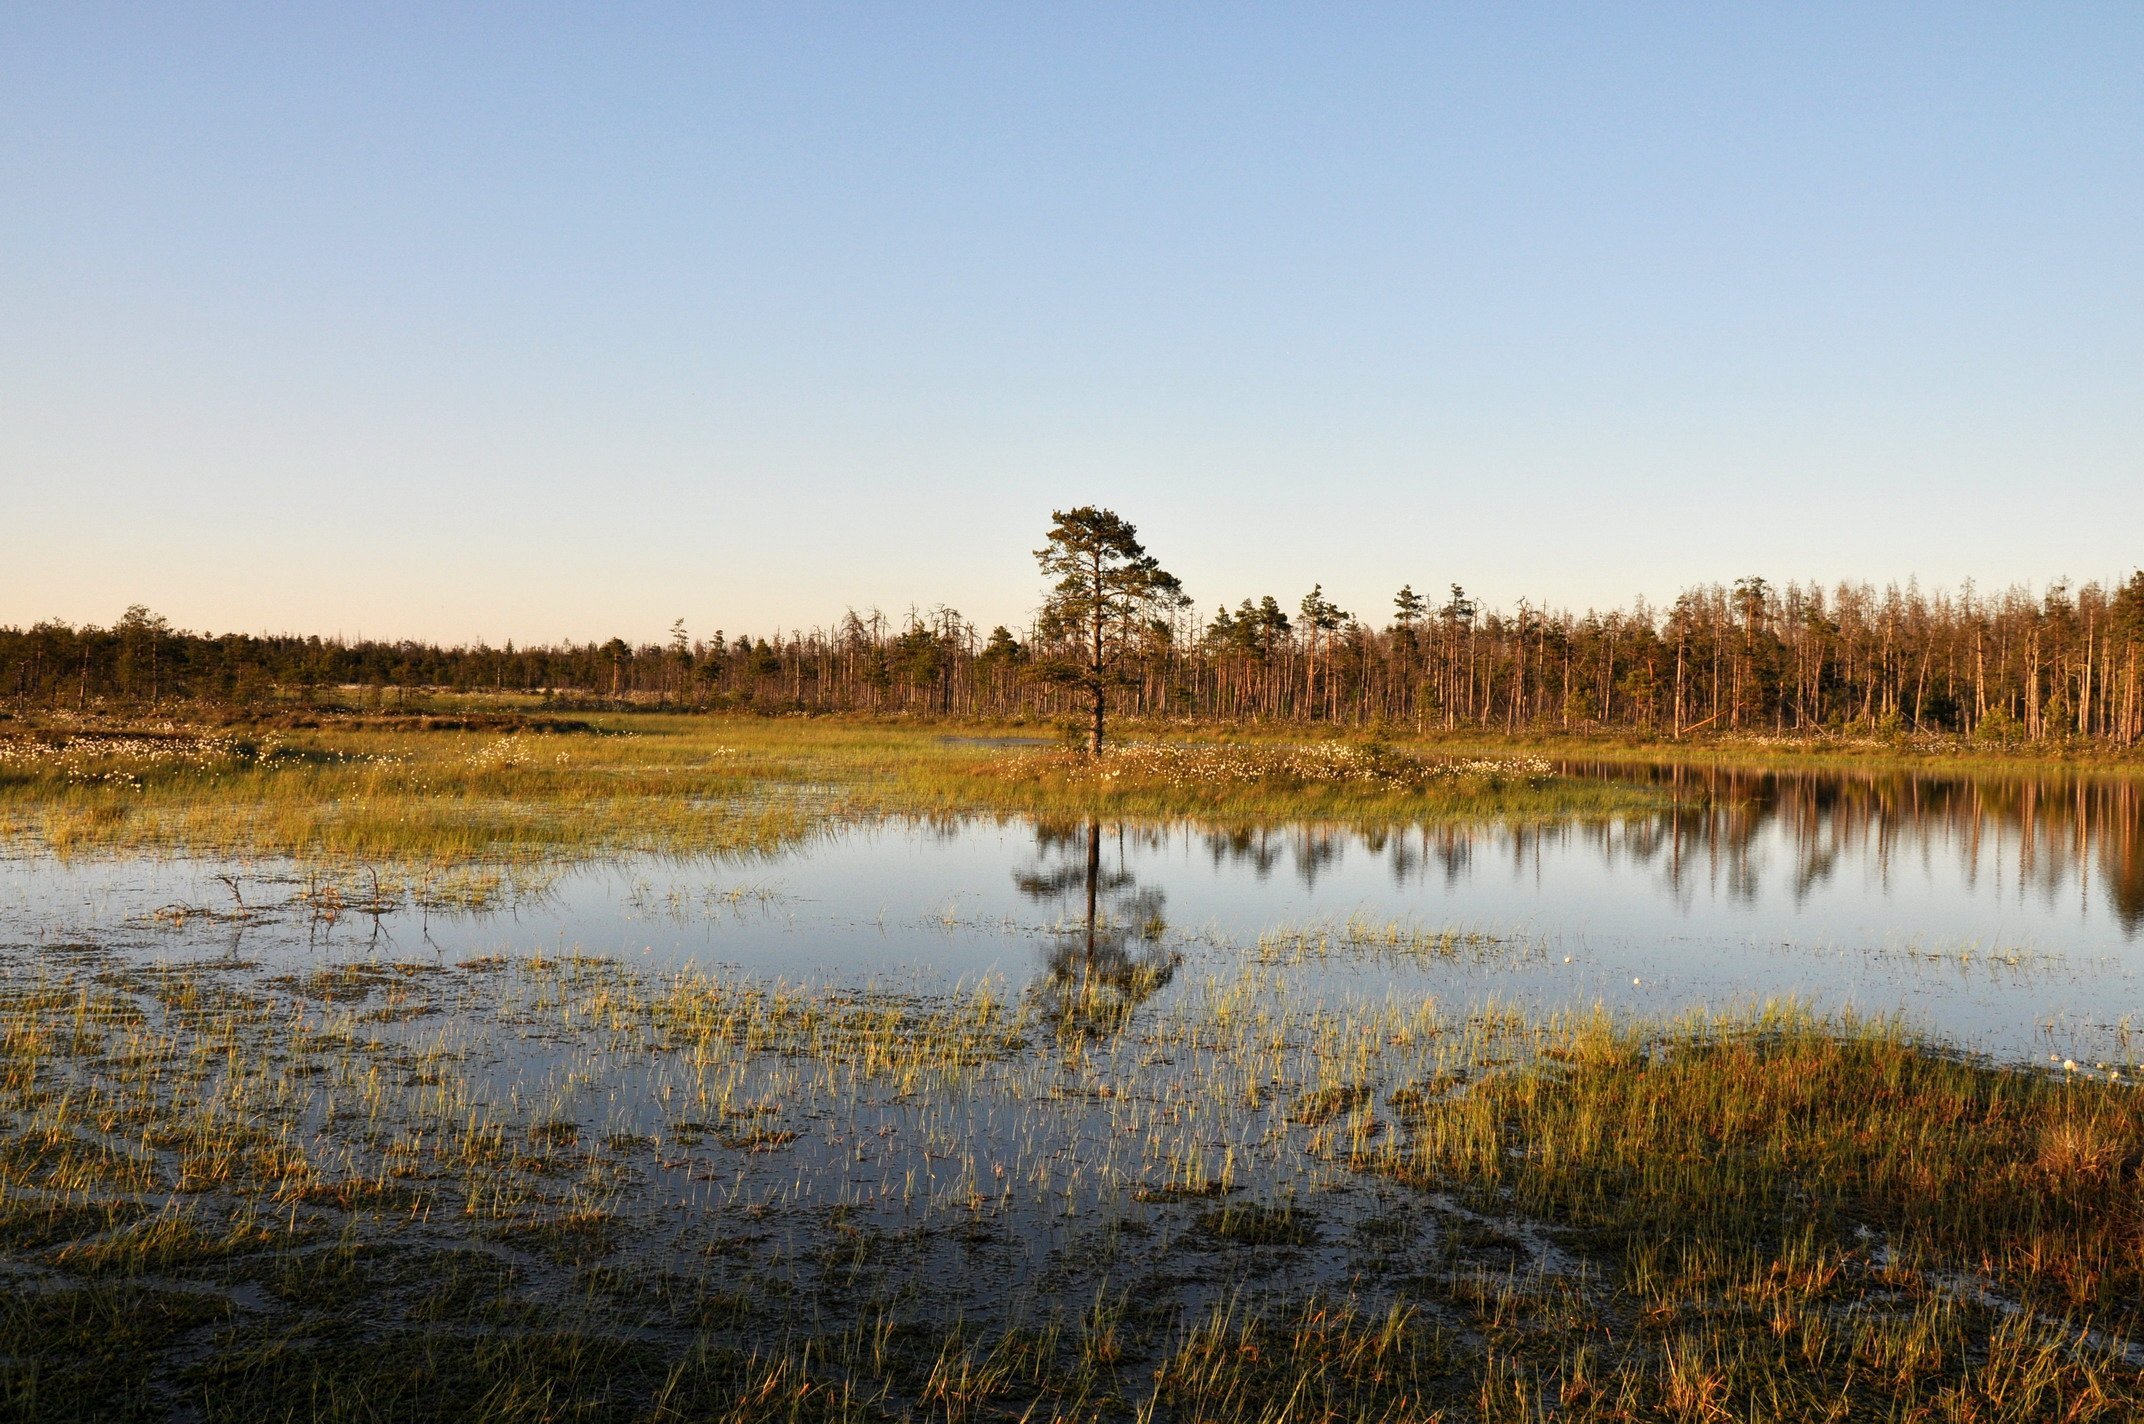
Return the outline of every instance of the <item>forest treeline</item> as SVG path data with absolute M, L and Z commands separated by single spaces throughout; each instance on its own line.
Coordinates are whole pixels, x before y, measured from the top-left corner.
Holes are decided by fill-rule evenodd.
M 2144 571 L 2121 583 L 1983 592 L 1768 583 L 1760 577 L 1687 590 L 1670 603 L 1577 614 L 1540 608 L 1482 609 L 1456 585 L 1439 601 L 1402 589 L 1389 609 L 1357 617 L 1313 590 L 1290 609 L 1271 596 L 1202 614 L 1189 606 L 1151 623 L 1112 694 L 1113 710 L 1131 715 L 1516 731 L 1611 729 L 1669 736 L 1704 731 L 1954 732 L 2009 742 L 2089 738 L 2130 747 L 2144 737 Z M 50 623 L 0 629 L 0 697 L 21 710 L 217 703 L 242 707 L 388 688 L 535 693 L 560 701 L 784 711 L 854 711 L 999 717 L 1072 715 L 1080 706 L 1051 633 L 998 627 L 986 635 L 952 609 L 898 618 L 851 612 L 828 629 L 692 639 L 681 622 L 664 643 L 593 642 L 520 647 L 183 632 L 138 606 L 108 628 Z

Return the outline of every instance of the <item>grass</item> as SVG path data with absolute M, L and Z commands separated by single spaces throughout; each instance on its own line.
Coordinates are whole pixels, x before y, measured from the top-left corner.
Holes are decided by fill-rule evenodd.
M 1189 816 L 1224 826 L 1269 824 L 1276 818 L 1317 820 L 1358 825 L 1422 823 L 1481 818 L 1539 820 L 1605 815 L 1651 804 L 1649 795 L 1637 787 L 1559 776 L 1547 762 L 1531 757 L 1434 757 L 1376 742 L 1199 740 L 1120 742 L 1097 759 L 1070 749 L 1032 750 L 940 775 L 935 784 L 954 805 L 967 798 L 996 809 L 1058 819 L 1074 816 L 1132 819 Z
M 1619 730 L 1576 730 L 1563 733 L 1529 732 L 1509 736 L 1461 728 L 1427 731 L 1407 744 L 1445 756 L 1535 756 L 1559 761 L 1730 768 L 1753 771 L 1836 770 L 1941 772 L 1947 774 L 2063 773 L 2128 778 L 2144 775 L 2144 747 L 2121 748 L 2100 740 L 2060 739 L 2034 743 L 1977 739 L 1946 733 L 1900 733 L 1888 735 L 1842 731 L 1778 732 L 1705 731 L 1677 739 L 1665 734 L 1645 735 Z
M 359 724 L 242 736 L 168 724 L 113 736 L 100 729 L 62 728 L 0 744 L 0 824 L 15 836 L 61 852 L 131 849 L 330 858 L 539 859 L 559 854 L 646 850 L 691 853 L 748 852 L 805 836 L 839 805 L 823 788 L 802 786 L 748 766 L 702 723 L 625 719 L 633 725 L 578 731 L 493 732 L 378 730 Z
M 1657 1339 L 1667 1396 L 1718 1405 L 1721 1417 L 1811 1417 L 1895 1408 L 1932 1417 L 2117 1417 L 2125 1409 L 2069 1367 L 2105 1344 L 2144 1341 L 2144 1093 L 2105 1077 L 2086 1083 L 1957 1058 L 1880 1024 L 1826 1024 L 1788 1011 L 1751 1021 L 1692 1021 L 1660 1033 L 1593 1023 L 1554 1039 L 1534 1066 L 1415 1104 L 1405 1142 L 1367 1155 L 1369 1169 L 1458 1192 L 1476 1208 L 1556 1224 L 1567 1242 L 1613 1270 L 1632 1325 Z
M 1247 951 L 1260 964 L 1297 965 L 1320 963 L 1343 956 L 1396 965 L 1443 961 L 1508 964 L 1546 957 L 1546 942 L 1538 937 L 1520 937 L 1481 930 L 1395 919 L 1381 920 L 1358 912 L 1344 920 L 1278 925 L 1261 933 Z
M 438 716 L 327 715 L 232 725 L 55 714 L 0 725 L 0 833 L 65 852 L 132 848 L 339 858 L 532 859 L 640 850 L 682 855 L 773 849 L 855 816 L 996 814 L 1131 819 L 1190 816 L 1222 827 L 1314 819 L 1360 826 L 1609 815 L 1661 804 L 1664 793 L 1619 770 L 1658 766 L 1768 771 L 1851 769 L 1868 772 L 1942 771 L 1991 776 L 2060 771 L 2127 779 L 2144 761 L 2094 748 L 1989 746 L 1953 738 L 1709 735 L 1680 742 L 1604 734 L 1503 738 L 1476 732 L 1125 723 L 1100 763 L 1064 749 L 1050 729 L 864 720 L 618 713 L 560 720 L 502 704 L 489 712 Z M 1558 775 L 1549 763 L 1599 765 L 1605 776 Z
M 1428 758 L 1386 747 L 1328 743 L 1150 743 L 1119 747 L 1098 764 L 1048 745 L 1016 748 L 943 735 L 935 728 L 853 721 L 618 714 L 580 722 L 528 721 L 522 730 L 470 730 L 461 719 L 427 731 L 355 718 L 296 728 L 212 728 L 173 723 L 110 725 L 70 719 L 0 736 L 0 835 L 64 853 L 147 850 L 330 860 L 527 861 L 633 852 L 691 855 L 768 851 L 858 817 L 991 814 L 1197 818 L 1225 826 L 1294 818 L 1380 825 L 1488 818 L 1550 819 L 1651 805 L 1655 794 L 1640 787 L 1558 776 L 1538 761 Z
M 1968 1059 L 1889 1024 L 1813 1017 L 1792 1007 L 1658 1024 L 1306 994 L 1319 963 L 1250 964 L 1179 982 L 1106 1035 L 1061 1028 L 1044 993 L 981 984 L 944 996 L 693 971 L 658 975 L 592 956 L 270 967 L 12 952 L 0 985 L 0 1412 L 11 1418 L 1206 1421 L 2119 1420 L 2144 1412 L 2144 1099 L 2135 1070 L 2044 1070 Z

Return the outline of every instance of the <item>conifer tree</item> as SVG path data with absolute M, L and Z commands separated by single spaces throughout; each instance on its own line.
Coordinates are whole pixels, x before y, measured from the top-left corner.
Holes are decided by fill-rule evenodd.
M 1162 569 L 1137 540 L 1135 527 L 1110 510 L 1084 506 L 1068 511 L 1055 511 L 1045 547 L 1034 551 L 1043 574 L 1054 581 L 1043 608 L 1038 626 L 1059 653 L 1044 665 L 1045 674 L 1081 689 L 1091 705 L 1090 753 L 1099 757 L 1104 745 L 1104 725 L 1108 688 L 1122 680 L 1126 662 L 1150 637 L 1165 636 L 1165 617 L 1186 603 L 1179 580 Z

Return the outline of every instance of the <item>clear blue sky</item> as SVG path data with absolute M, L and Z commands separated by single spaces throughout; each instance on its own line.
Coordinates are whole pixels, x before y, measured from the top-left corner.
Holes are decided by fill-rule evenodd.
M 20 1 L 0 8 L 0 621 L 108 621 L 139 600 L 186 626 L 521 640 L 825 624 L 846 607 L 950 604 L 987 623 L 1024 617 L 1039 593 L 1031 557 L 1053 506 L 1100 502 L 1131 518 L 1202 606 L 1272 591 L 1290 605 L 1312 583 L 1380 620 L 1398 583 L 1584 606 L 1735 576 L 2013 581 L 2121 575 L 2144 560 L 2144 5 L 1237 5 L 105 6 Z

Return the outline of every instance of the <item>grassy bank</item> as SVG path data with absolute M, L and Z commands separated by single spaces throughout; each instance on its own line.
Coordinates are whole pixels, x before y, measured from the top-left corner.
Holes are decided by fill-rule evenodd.
M 1681 738 L 1613 733 L 1505 737 L 1462 731 L 1431 731 L 1409 740 L 1409 744 L 1446 755 L 1535 756 L 1559 761 L 1732 768 L 1753 771 L 1842 770 L 1922 772 L 1952 775 L 2082 775 L 2144 778 L 2144 747 L 2121 748 L 2097 739 L 2024 743 L 1932 734 L 1780 733 L 1700 733 Z
M 866 816 L 995 813 L 1127 817 L 1192 816 L 1231 824 L 1295 818 L 1383 824 L 1494 817 L 1544 818 L 1609 812 L 1649 802 L 1645 790 L 1556 775 L 1536 760 L 1433 756 L 1381 746 L 1275 743 L 1126 746 L 1097 764 L 1021 737 L 1034 729 L 947 729 L 850 721 L 619 714 L 578 719 L 450 716 L 310 719 L 312 725 L 206 727 L 168 722 L 12 724 L 0 737 L 0 831 L 63 851 L 136 848 L 331 857 L 530 858 L 637 851 L 695 854 L 773 849 L 843 820 Z
M 316 963 L 304 969 L 143 962 L 86 945 L 9 960 L 0 999 L 0 1413 L 12 1418 L 777 1420 L 2120 1420 L 2144 1412 L 2144 1220 L 2138 1213 L 2144 1108 L 2131 1065 L 2041 1071 L 1970 1061 L 1881 1024 L 1817 1020 L 1792 1010 L 1659 1025 L 1443 1013 L 1421 1002 L 1319 1003 L 1264 966 L 1177 986 L 1132 1020 L 1076 1010 L 1113 987 L 1070 978 L 1045 994 L 980 986 L 944 997 L 792 985 L 698 972 L 658 977 L 598 958 Z

